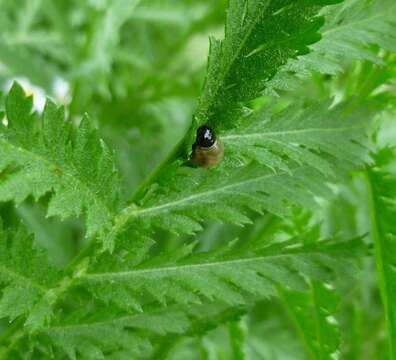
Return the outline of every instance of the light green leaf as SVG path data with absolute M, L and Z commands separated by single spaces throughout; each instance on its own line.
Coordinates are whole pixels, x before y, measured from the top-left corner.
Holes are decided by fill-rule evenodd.
M 212 219 L 241 224 L 249 223 L 248 210 L 259 212 L 267 211 L 282 216 L 289 214 L 293 205 L 309 208 L 315 208 L 315 195 L 325 196 L 329 189 L 325 183 L 336 179 L 335 174 L 342 168 L 353 168 L 361 164 L 366 152 L 363 148 L 365 129 L 371 118 L 370 102 L 364 105 L 354 101 L 329 108 L 330 102 L 326 101 L 304 109 L 297 106 L 292 106 L 283 112 L 259 111 L 246 120 L 244 125 L 222 135 L 225 146 L 225 160 L 222 165 L 209 171 L 187 167 L 169 168 L 168 173 L 158 180 L 159 184 L 151 189 L 138 206 L 133 204 L 126 208 L 115 220 L 114 225 L 105 240 L 105 246 L 111 248 L 119 234 L 138 225 L 142 229 L 154 226 L 178 233 L 194 233 L 200 229 L 200 222 L 204 219 Z
M 52 287 L 56 285 L 60 275 L 56 270 L 49 265 L 45 253 L 32 247 L 32 236 L 29 235 L 21 228 L 15 231 L 4 229 L 1 223 L 0 232 L 0 282 L 3 288 L 2 296 L 0 298 L 0 317 L 8 317 L 12 321 L 21 315 L 29 315 L 28 325 L 32 328 L 42 325 L 48 321 L 52 314 L 51 306 L 45 302 Z
M 14 200 L 17 205 L 31 195 L 37 200 L 48 192 L 52 193 L 48 207 L 48 216 L 59 216 L 63 218 L 80 216 L 83 212 L 87 219 L 87 236 L 103 233 L 105 228 L 110 226 L 114 212 L 117 207 L 120 190 L 118 177 L 113 160 L 112 154 L 93 128 L 88 117 L 83 117 L 77 132 L 64 118 L 64 112 L 62 108 L 58 108 L 49 100 L 39 122 L 36 115 L 31 111 L 32 102 L 31 98 L 26 98 L 23 90 L 18 84 L 14 84 L 7 99 L 6 114 L 9 122 L 8 127 L 0 129 L 0 169 L 3 173 L 0 183 L 0 201 Z
M 248 247 L 242 250 L 236 244 L 223 250 L 189 255 L 188 251 L 181 257 L 170 252 L 135 265 L 131 267 L 129 261 L 120 259 L 116 270 L 106 270 L 107 257 L 115 255 L 103 254 L 98 263 L 85 273 L 81 274 L 77 280 L 77 284 L 88 289 L 98 298 L 107 303 L 113 302 L 126 309 L 136 309 L 136 303 L 140 303 L 143 309 L 151 300 L 163 305 L 178 304 L 194 304 L 204 302 L 220 301 L 232 305 L 244 304 L 249 299 L 270 297 L 276 294 L 275 285 L 281 285 L 300 290 L 308 288 L 303 277 L 325 280 L 331 278 L 331 271 L 349 273 L 354 267 L 349 255 L 357 256 L 360 244 L 360 239 L 345 242 L 329 241 L 319 241 L 309 245 L 300 244 L 295 238 L 283 243 L 258 247 Z M 122 302 L 119 296 L 109 297 L 108 294 L 122 294 Z
M 322 39 L 316 43 L 311 45 L 311 52 L 296 59 L 289 60 L 287 64 L 281 69 L 269 83 L 268 93 L 272 93 L 278 89 L 298 89 L 301 84 L 296 78 L 306 78 L 316 71 L 324 74 L 338 74 L 344 71 L 343 62 L 349 62 L 357 60 L 365 60 L 384 65 L 382 58 L 376 53 L 378 48 L 392 52 L 396 52 L 396 23 L 394 14 L 396 10 L 396 3 L 392 0 L 380 0 L 376 1 L 366 0 L 348 0 L 341 4 L 325 8 L 321 13 L 325 18 L 325 24 L 321 29 Z
M 317 1 L 313 0 L 301 2 L 290 1 L 266 0 L 243 1 L 231 0 L 228 9 L 224 40 L 220 41 L 212 39 L 210 49 L 206 82 L 196 114 L 198 124 L 207 123 L 218 129 L 230 128 L 238 121 L 244 113 L 241 103 L 254 99 L 260 96 L 266 87 L 266 84 L 288 60 L 308 52 L 308 46 L 320 39 L 318 31 L 323 23 L 323 19 L 316 16 L 319 8 L 338 1 Z
M 396 359 L 396 306 L 392 299 L 396 297 L 396 278 L 395 274 L 396 244 L 396 229 L 395 225 L 396 205 L 396 175 L 393 168 L 394 164 L 395 154 L 393 149 L 385 148 L 374 155 L 375 163 L 373 167 L 367 170 L 367 182 L 369 194 L 369 210 L 371 230 L 371 236 L 375 249 L 375 259 L 376 263 L 379 287 L 384 308 L 389 348 L 389 353 L 390 359 Z
M 313 282 L 308 292 L 297 292 L 283 289 L 279 289 L 280 295 L 288 310 L 290 315 L 293 320 L 304 343 L 310 359 L 332 360 L 339 358 L 341 352 L 340 345 L 340 334 L 339 325 L 335 315 L 336 310 L 339 303 L 339 296 L 334 292 L 334 288 L 329 284 Z

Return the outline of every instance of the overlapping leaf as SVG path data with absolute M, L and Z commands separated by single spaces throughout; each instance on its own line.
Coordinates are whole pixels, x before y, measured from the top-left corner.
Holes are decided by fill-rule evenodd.
M 342 167 L 358 166 L 362 161 L 365 151 L 361 144 L 364 140 L 365 128 L 371 117 L 370 103 L 364 105 L 353 101 L 331 108 L 329 101 L 304 109 L 294 105 L 278 115 L 263 110 L 245 121 L 245 125 L 223 134 L 226 161 L 220 167 L 209 171 L 187 167 L 172 169 L 152 187 L 138 206 L 134 204 L 127 208 L 117 217 L 105 243 L 106 247 L 112 247 L 117 236 L 130 228 L 144 229 L 154 226 L 178 233 L 192 233 L 200 229 L 200 222 L 204 219 L 213 219 L 240 224 L 249 223 L 248 210 L 259 212 L 268 211 L 282 216 L 289 213 L 293 205 L 311 208 L 315 206 L 314 195 L 325 195 L 328 190 L 324 182 L 334 180 L 334 174 Z
M 323 19 L 315 16 L 320 8 L 338 1 L 319 1 L 311 0 L 302 2 L 270 0 L 245 1 L 231 0 L 229 4 L 227 21 L 225 31 L 225 37 L 223 41 L 212 39 L 211 44 L 206 82 L 196 114 L 197 122 L 202 123 L 208 123 L 217 129 L 231 128 L 244 112 L 242 103 L 251 100 L 260 96 L 265 88 L 267 83 L 276 73 L 281 65 L 285 64 L 287 60 L 309 52 L 307 46 L 321 39 L 318 31 L 323 23 Z
M 55 357 L 67 357 L 71 359 L 123 359 L 156 357 L 157 353 L 161 352 L 161 343 L 175 341 L 183 336 L 194 336 L 199 335 L 210 329 L 230 320 L 236 319 L 245 311 L 240 308 L 230 308 L 220 305 L 208 305 L 202 306 L 191 306 L 149 311 L 139 314 L 119 314 L 103 309 L 88 317 L 83 316 L 67 319 L 60 319 L 51 326 L 38 332 L 32 338 L 36 341 L 30 350 L 32 357 L 39 356 L 46 358 Z M 10 349 L 12 351 L 3 353 L 14 358 L 24 359 L 26 354 L 15 349 Z M 28 339 L 20 339 L 21 343 Z
M 354 258 L 359 252 L 361 244 L 360 238 L 342 243 L 336 240 L 315 242 L 306 245 L 299 243 L 297 239 L 265 246 L 261 244 L 241 248 L 234 242 L 229 246 L 206 253 L 191 254 L 193 245 L 182 247 L 175 252 L 169 252 L 156 256 L 141 256 L 141 248 L 135 236 L 135 250 L 125 258 L 123 250 L 112 255 L 105 254 L 85 273 L 80 275 L 75 284 L 87 288 L 98 298 L 107 303 L 113 303 L 122 308 L 135 311 L 141 311 L 152 302 L 165 305 L 176 304 L 190 304 L 217 301 L 232 305 L 244 304 L 248 299 L 271 297 L 277 292 L 274 286 L 280 284 L 287 287 L 302 290 L 307 288 L 304 277 L 325 280 L 331 278 L 333 273 L 353 271 Z M 110 261 L 109 256 L 117 256 L 117 263 Z
M 394 164 L 395 154 L 393 149 L 385 148 L 374 155 L 375 161 L 373 168 L 368 170 L 368 181 L 369 193 L 371 229 L 371 235 L 375 248 L 375 256 L 380 290 L 383 303 L 387 327 L 390 359 L 396 358 L 396 345 L 395 341 L 396 331 L 396 307 L 392 300 L 396 295 L 396 280 L 394 268 L 396 257 L 396 225 L 395 221 L 396 209 L 396 177 L 394 169 Z
M 0 282 L 2 289 L 2 293 L 0 299 L 0 318 L 7 317 L 11 322 L 22 315 L 28 317 L 26 324 L 32 327 L 39 326 L 48 321 L 51 316 L 51 303 L 52 299 L 51 288 L 55 286 L 60 278 L 60 274 L 48 264 L 45 253 L 33 247 L 32 236 L 27 234 L 22 228 L 15 230 L 8 230 L 3 228 L 2 223 L 0 223 Z
M 193 253 L 194 246 L 182 246 L 177 250 L 153 256 L 149 236 L 158 228 L 181 234 L 199 231 L 204 220 L 213 219 L 239 224 L 248 222 L 252 211 L 288 215 L 295 205 L 305 208 L 315 207 L 317 195 L 326 195 L 326 182 L 334 180 L 340 169 L 360 166 L 364 157 L 364 130 L 371 117 L 371 104 L 353 100 L 333 106 L 331 99 L 307 108 L 298 103 L 281 112 L 272 109 L 260 110 L 249 116 L 250 110 L 241 106 L 271 88 L 269 81 L 286 61 L 307 53 L 307 46 L 317 41 L 322 20 L 315 16 L 320 7 L 333 1 L 310 0 L 299 2 L 274 0 L 232 1 L 229 7 L 225 41 L 212 41 L 206 85 L 196 115 L 197 123 L 206 122 L 214 126 L 225 145 L 226 159 L 219 167 L 209 170 L 192 168 L 179 158 L 167 166 L 134 203 L 119 212 L 118 199 L 119 189 L 118 180 L 110 152 L 92 129 L 86 117 L 76 131 L 64 120 L 62 111 L 49 102 L 40 121 L 31 111 L 31 102 L 16 84 L 7 99 L 7 124 L 0 129 L 0 200 L 21 202 L 31 195 L 37 199 L 50 192 L 48 214 L 64 217 L 87 215 L 88 236 L 100 235 L 107 249 L 116 249 L 113 253 L 96 254 L 75 271 L 62 278 L 57 276 L 36 253 L 30 253 L 31 241 L 18 233 L 17 242 L 5 240 L 0 262 L 0 273 L 4 288 L 0 304 L 0 312 L 11 319 L 26 316 L 35 333 L 30 335 L 22 329 L 10 333 L 10 349 L 3 349 L 10 359 L 23 348 L 18 341 L 36 341 L 32 356 L 83 358 L 130 358 L 150 347 L 151 336 L 193 334 L 188 308 L 193 304 L 221 303 L 232 306 L 274 295 L 279 285 L 295 290 L 307 289 L 307 279 L 327 281 L 334 273 L 355 272 L 354 261 L 361 240 L 339 241 L 299 242 L 295 239 L 265 246 L 258 242 L 246 247 L 238 243 L 205 253 Z M 361 31 L 363 46 L 358 45 L 356 33 L 351 35 L 353 57 L 377 61 L 366 48 L 371 43 L 390 49 L 394 38 L 389 34 L 393 21 L 375 23 L 376 30 L 366 27 Z M 348 45 L 337 31 L 326 30 L 331 49 L 328 61 L 319 70 L 323 72 L 334 72 L 340 69 L 331 62 L 343 58 Z M 392 257 L 385 252 L 380 258 L 386 266 L 381 270 L 385 299 L 392 295 L 391 274 Z M 328 340 L 309 344 L 315 354 L 333 356 L 338 346 L 331 332 Z M 353 12 L 346 7 L 338 14 L 327 19 L 354 18 Z M 387 227 L 381 223 L 378 233 L 386 239 L 386 247 L 392 248 Z M 390 304 L 385 303 L 392 334 L 394 313 Z M 112 49 L 118 40 L 110 30 L 106 42 Z M 163 306 L 164 313 L 154 317 L 146 310 Z M 318 322 L 326 323 L 327 306 L 325 310 L 319 308 Z M 304 70 L 317 70 L 317 64 L 299 67 Z M 369 6 L 365 1 L 361 13 L 367 15 Z M 212 323 L 209 317 L 202 320 L 205 328 Z M 81 301 L 81 312 L 77 311 L 75 301 Z M 108 48 L 99 42 L 99 52 Z M 109 306 L 109 313 L 103 310 L 103 303 Z M 327 327 L 319 336 L 328 336 Z M 104 35 L 109 30 L 104 20 Z M 325 301 L 332 297 L 321 293 Z M 52 323 L 45 327 L 53 313 Z M 378 240 L 379 250 L 385 245 Z M 324 58 L 318 46 L 317 54 Z M 387 207 L 393 200 L 384 202 Z
M 350 62 L 354 60 L 366 60 L 380 65 L 384 65 L 382 58 L 377 53 L 378 48 L 392 52 L 396 52 L 396 20 L 394 15 L 396 11 L 396 3 L 392 0 L 373 1 L 369 0 L 350 0 L 338 5 L 325 8 L 322 14 L 325 18 L 325 24 L 321 30 L 322 40 L 310 46 L 312 51 L 304 56 L 289 61 L 270 81 L 267 89 L 269 93 L 274 92 L 278 89 L 296 89 L 302 84 L 295 80 L 308 77 L 315 72 L 326 74 L 335 74 L 343 72 L 342 62 Z
M 37 200 L 48 192 L 52 193 L 48 208 L 48 216 L 56 215 L 65 218 L 72 216 L 78 216 L 85 212 L 87 219 L 87 235 L 91 236 L 103 232 L 106 227 L 110 226 L 119 198 L 119 182 L 111 152 L 92 127 L 89 119 L 85 117 L 81 122 L 76 132 L 70 123 L 65 121 L 63 109 L 57 107 L 49 100 L 39 122 L 36 114 L 31 112 L 32 99 L 25 96 L 24 91 L 18 84 L 14 84 L 6 101 L 6 114 L 9 126 L 0 128 L 0 201 L 14 200 L 17 205 L 31 195 Z
M 325 284 L 313 282 L 308 292 L 299 292 L 287 290 L 279 290 L 282 298 L 287 307 L 288 311 L 301 335 L 305 345 L 309 358 L 313 360 L 316 359 L 331 360 L 340 356 L 340 332 L 338 322 L 335 316 L 336 309 L 339 304 L 339 296 L 334 292 L 334 288 L 329 284 Z

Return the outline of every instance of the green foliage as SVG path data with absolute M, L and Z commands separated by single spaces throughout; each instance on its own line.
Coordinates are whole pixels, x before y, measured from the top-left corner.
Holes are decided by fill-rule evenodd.
M 348 242 L 323 241 L 306 245 L 300 244 L 296 238 L 283 243 L 269 244 L 260 248 L 248 245 L 241 247 L 235 242 L 223 249 L 221 248 L 208 253 L 191 254 L 192 246 L 179 249 L 174 253 L 151 256 L 149 260 L 137 264 L 135 255 L 133 265 L 126 259 L 113 270 L 102 271 L 110 261 L 107 254 L 100 261 L 93 270 L 81 275 L 78 282 L 91 290 L 95 296 L 107 302 L 112 301 L 121 307 L 141 311 L 140 304 L 151 300 L 163 304 L 191 304 L 217 300 L 232 305 L 244 304 L 250 297 L 264 298 L 275 295 L 274 285 L 278 284 L 296 289 L 305 289 L 304 276 L 314 279 L 326 279 L 332 271 L 340 269 L 346 273 L 353 269 L 353 263 L 348 263 L 348 257 L 359 248 L 359 239 Z M 336 258 L 339 262 L 335 268 L 334 264 Z
M 5 229 L 1 226 L 0 232 L 1 242 L 1 262 L 0 270 L 1 282 L 3 291 L 0 303 L 0 317 L 8 317 L 12 322 L 21 315 L 29 315 L 26 323 L 34 326 L 36 322 L 41 322 L 48 321 L 51 315 L 50 310 L 51 297 L 50 292 L 51 288 L 55 286 L 60 277 L 57 271 L 50 266 L 43 251 L 33 248 L 32 236 L 26 233 L 25 229 L 19 228 L 12 231 Z
M 340 355 L 340 337 L 337 320 L 334 316 L 337 306 L 339 303 L 337 297 L 332 290 L 331 285 L 313 282 L 310 292 L 306 293 L 301 292 L 281 291 L 285 303 L 298 329 L 299 330 L 306 345 L 309 358 L 314 359 L 332 359 Z
M 371 235 L 375 246 L 377 270 L 379 279 L 379 285 L 384 306 L 386 322 L 389 334 L 390 359 L 396 358 L 396 346 L 395 342 L 396 324 L 396 309 L 391 299 L 395 296 L 396 292 L 394 271 L 395 253 L 395 240 L 396 231 L 394 219 L 395 213 L 395 202 L 396 198 L 395 185 L 396 179 L 394 169 L 394 150 L 389 148 L 384 148 L 379 153 L 374 155 L 375 163 L 373 168 L 367 170 L 367 178 L 369 189 L 370 212 L 371 228 Z
M 267 111 L 259 111 L 245 121 L 245 126 L 229 132 L 225 132 L 222 138 L 226 147 L 226 160 L 223 165 L 210 172 L 188 167 L 170 167 L 166 175 L 156 183 L 140 202 L 139 207 L 134 204 L 125 209 L 116 220 L 105 245 L 112 248 L 115 237 L 127 227 L 134 228 L 137 222 L 142 229 L 153 225 L 177 233 L 193 233 L 200 230 L 200 221 L 208 218 L 242 224 L 250 222 L 246 215 L 247 209 L 259 212 L 266 210 L 280 216 L 289 213 L 292 205 L 307 207 L 315 207 L 312 191 L 324 195 L 327 189 L 322 183 L 332 176 L 334 171 L 346 165 L 358 165 L 364 153 L 360 142 L 363 138 L 365 124 L 370 118 L 370 111 L 361 106 L 357 108 L 354 102 L 339 105 L 326 112 L 326 116 L 320 117 L 330 105 L 328 101 L 305 109 L 292 106 L 281 113 L 273 115 Z M 342 150 L 334 144 L 342 145 Z
M 383 60 L 376 51 L 379 47 L 394 53 L 396 46 L 396 38 L 394 34 L 395 20 L 393 15 L 396 10 L 396 4 L 391 0 L 375 1 L 366 0 L 362 1 L 350 1 L 331 7 L 326 8 L 322 13 L 326 20 L 322 30 L 322 39 L 310 47 L 314 50 L 305 56 L 290 60 L 275 76 L 270 82 L 268 93 L 283 89 L 300 88 L 302 78 L 310 77 L 312 73 L 318 72 L 323 74 L 334 75 L 345 71 L 342 63 L 357 60 L 366 60 L 381 65 L 385 65 Z M 368 76 L 367 72 L 363 75 Z
M 227 24 L 225 30 L 225 39 L 221 41 L 212 40 L 208 62 L 207 79 L 196 115 L 199 123 L 208 123 L 218 128 L 230 127 L 243 115 L 244 110 L 239 104 L 259 97 L 264 89 L 267 82 L 289 58 L 294 58 L 308 52 L 307 46 L 317 41 L 320 37 L 317 32 L 323 23 L 323 19 L 315 17 L 318 7 L 335 1 L 306 1 L 301 3 L 290 1 L 258 1 L 249 2 L 229 1 Z
M 111 152 L 92 127 L 87 116 L 82 119 L 77 132 L 64 119 L 64 110 L 55 106 L 51 101 L 48 101 L 39 123 L 36 118 L 36 114 L 32 114 L 32 99 L 25 96 L 24 91 L 18 84 L 14 84 L 6 100 L 6 114 L 8 121 L 8 126 L 2 129 L 0 141 L 1 162 L 0 169 L 3 173 L 0 189 L 0 200 L 5 201 L 14 200 L 18 205 L 31 194 L 36 200 L 51 190 L 52 195 L 48 205 L 48 216 L 56 215 L 65 218 L 71 216 L 78 216 L 84 212 L 87 218 L 87 236 L 92 236 L 105 230 L 111 223 L 112 215 L 116 208 L 120 190 L 116 171 Z
M 7 89 L 0 99 L 0 359 L 307 359 L 396 358 L 396 332 L 394 274 L 395 192 L 393 135 L 396 104 L 395 73 L 396 25 L 393 0 L 298 0 L 211 1 L 207 0 L 156 1 L 42 0 L 0 1 L 0 87 Z M 198 125 L 211 125 L 225 148 L 224 160 L 212 169 L 194 167 L 189 158 Z M 207 36 L 212 35 L 205 75 Z M 224 39 L 216 40 L 222 26 L 225 17 Z M 389 346 L 384 347 L 384 328 Z

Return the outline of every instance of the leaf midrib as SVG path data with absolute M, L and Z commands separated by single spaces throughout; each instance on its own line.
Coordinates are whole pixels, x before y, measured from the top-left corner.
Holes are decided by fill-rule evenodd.
M 58 325 L 49 327 L 43 331 L 50 333 L 54 331 L 58 331 L 60 332 L 77 330 L 83 328 L 90 328 L 100 326 L 104 326 L 112 324 L 119 325 L 116 323 L 122 323 L 135 320 L 133 319 L 138 319 L 143 316 L 169 315 L 169 313 L 174 314 L 176 313 L 168 308 L 168 306 L 165 312 L 160 310 L 151 311 L 147 311 L 130 315 L 125 315 L 114 318 L 110 318 L 105 320 L 95 321 L 90 323 L 88 322 L 84 323 L 72 324 Z
M 191 203 L 195 200 L 202 199 L 225 192 L 230 189 L 271 178 L 277 176 L 281 176 L 285 175 L 290 176 L 295 172 L 304 168 L 304 166 L 300 166 L 287 172 L 283 171 L 278 173 L 269 174 L 251 179 L 230 184 L 223 187 L 194 194 L 181 199 L 150 207 L 137 209 L 135 204 L 133 204 L 123 210 L 116 219 L 110 232 L 110 236 L 118 234 L 131 219 L 140 217 L 140 216 L 163 211 L 167 209 L 176 207 L 187 203 Z
M 192 264 L 184 264 L 177 266 L 172 266 L 147 269 L 140 269 L 116 272 L 102 273 L 86 273 L 81 275 L 79 279 L 88 281 L 111 280 L 118 278 L 126 278 L 140 276 L 155 273 L 175 272 L 192 271 L 216 267 L 235 266 L 257 262 L 270 259 L 279 259 L 292 256 L 297 256 L 309 254 L 321 254 L 327 256 L 328 254 L 320 250 L 308 249 L 302 249 L 302 251 L 296 251 L 296 250 L 274 255 L 274 254 L 263 255 L 254 257 L 233 259 L 218 261 L 207 262 Z
M 239 134 L 233 134 L 222 136 L 221 139 L 226 141 L 229 140 L 234 140 L 246 138 L 256 138 L 276 136 L 280 136 L 296 134 L 304 134 L 316 132 L 318 133 L 322 132 L 327 133 L 331 133 L 340 132 L 363 128 L 363 126 L 349 126 L 351 127 L 329 128 L 319 128 L 299 129 L 283 131 L 262 132 Z
M 269 5 L 269 0 L 266 7 L 261 9 L 261 11 L 257 11 L 256 17 L 252 21 L 251 25 L 249 26 L 238 47 L 230 61 L 228 62 L 223 71 L 220 78 L 218 79 L 217 84 L 215 91 L 211 95 L 211 99 L 206 106 L 206 108 L 210 108 L 212 106 L 216 99 L 219 91 L 223 85 L 228 73 L 232 67 L 234 63 L 239 56 L 246 42 L 250 36 L 254 28 L 257 24 L 260 18 Z M 220 43 L 223 45 L 226 38 Z

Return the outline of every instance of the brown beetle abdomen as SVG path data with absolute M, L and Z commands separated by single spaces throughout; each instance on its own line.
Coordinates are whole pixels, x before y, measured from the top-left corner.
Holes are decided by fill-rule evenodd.
M 192 161 L 195 165 L 200 166 L 206 168 L 215 166 L 223 160 L 224 156 L 224 147 L 222 142 L 218 138 L 213 145 L 209 147 L 204 147 L 197 145 L 199 144 L 194 144 L 193 148 L 192 157 Z

